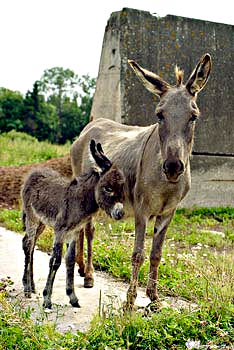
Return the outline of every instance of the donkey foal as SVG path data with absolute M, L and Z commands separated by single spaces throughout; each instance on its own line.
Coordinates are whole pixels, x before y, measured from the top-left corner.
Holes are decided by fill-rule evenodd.
M 100 143 L 96 144 L 94 140 L 90 141 L 90 149 L 92 156 L 95 161 L 97 166 L 91 168 L 89 172 L 82 174 L 72 180 L 62 177 L 56 172 L 48 168 L 38 169 L 31 172 L 26 179 L 21 192 L 23 207 L 23 220 L 26 229 L 26 233 L 23 239 L 23 248 L 25 255 L 25 267 L 23 277 L 24 292 L 26 297 L 31 297 L 31 292 L 35 293 L 35 286 L 33 278 L 33 254 L 36 242 L 42 232 L 47 224 L 53 227 L 55 235 L 52 254 L 49 265 L 49 272 L 45 288 L 43 292 L 44 300 L 43 306 L 50 309 L 52 305 L 51 299 L 53 284 L 56 273 L 61 263 L 62 255 L 62 250 L 64 241 L 69 241 L 68 247 L 65 259 L 66 263 L 66 292 L 70 299 L 71 306 L 80 307 L 77 297 L 74 290 L 74 269 L 76 253 L 76 243 L 77 239 L 76 234 L 84 225 L 90 223 L 92 215 L 100 208 L 116 220 L 121 219 L 124 214 L 123 209 L 123 190 L 125 179 L 122 171 L 115 166 L 111 162 L 104 154 Z

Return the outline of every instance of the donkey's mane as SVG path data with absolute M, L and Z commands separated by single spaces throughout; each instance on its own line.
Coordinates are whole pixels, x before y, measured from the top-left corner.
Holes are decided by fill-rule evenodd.
M 175 68 L 176 82 L 176 86 L 178 86 L 182 85 L 183 81 L 184 73 L 183 69 L 182 71 L 176 64 Z

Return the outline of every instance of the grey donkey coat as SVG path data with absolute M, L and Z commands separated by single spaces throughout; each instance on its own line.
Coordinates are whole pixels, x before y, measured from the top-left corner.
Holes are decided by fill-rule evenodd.
M 145 127 L 128 126 L 106 119 L 98 119 L 88 124 L 79 137 L 72 146 L 71 151 L 72 167 L 75 177 L 86 169 L 90 169 L 90 162 L 86 155 L 90 139 L 94 138 L 101 142 L 107 154 L 123 171 L 126 177 L 125 190 L 125 203 L 130 212 L 135 218 L 135 240 L 132 258 L 132 275 L 127 297 L 126 308 L 131 309 L 134 303 L 137 293 L 138 272 L 144 260 L 144 246 L 146 226 L 149 218 L 155 218 L 154 233 L 150 258 L 150 266 L 148 282 L 146 292 L 151 301 L 158 301 L 157 286 L 158 268 L 162 253 L 162 246 L 168 226 L 172 219 L 177 207 L 188 191 L 191 185 L 190 166 L 189 158 L 192 150 L 195 124 L 200 113 L 196 101 L 197 95 L 207 83 L 211 68 L 211 58 L 209 54 L 205 54 L 201 58 L 194 70 L 185 84 L 183 82 L 183 72 L 176 67 L 176 85 L 172 86 L 156 74 L 141 67 L 130 59 L 129 64 L 146 88 L 160 99 L 155 112 L 156 124 Z M 81 253 L 77 260 L 80 265 L 84 265 Z M 79 246 L 82 252 L 82 239 Z

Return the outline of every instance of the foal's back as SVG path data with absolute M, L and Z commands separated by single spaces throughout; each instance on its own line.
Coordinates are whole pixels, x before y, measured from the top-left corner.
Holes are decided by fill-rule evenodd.
M 23 209 L 26 214 L 30 214 L 32 208 L 39 216 L 47 217 L 47 222 L 54 221 L 58 213 L 62 198 L 63 198 L 69 184 L 69 179 L 64 178 L 60 174 L 53 170 L 49 168 L 39 168 L 34 170 L 28 175 L 23 186 L 22 193 Z

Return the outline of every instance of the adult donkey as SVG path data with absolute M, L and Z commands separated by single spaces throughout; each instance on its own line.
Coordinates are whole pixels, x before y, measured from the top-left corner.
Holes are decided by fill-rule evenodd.
M 162 246 L 168 226 L 172 219 L 178 205 L 190 189 L 191 181 L 189 160 L 193 144 L 195 123 L 200 114 L 196 102 L 197 94 L 203 89 L 207 82 L 211 68 L 211 58 L 209 54 L 205 54 L 200 60 L 186 83 L 183 85 L 183 73 L 179 68 L 175 68 L 176 80 L 176 85 L 172 86 L 157 75 L 141 67 L 133 60 L 129 60 L 129 64 L 147 89 L 152 93 L 160 97 L 160 101 L 156 108 L 156 124 L 144 127 L 122 125 L 116 122 L 105 119 L 98 119 L 88 124 L 71 148 L 72 169 L 75 177 L 90 166 L 90 160 L 87 156 L 90 139 L 94 138 L 101 143 L 106 154 L 122 169 L 126 177 L 125 192 L 126 207 L 132 208 L 135 219 L 135 242 L 132 257 L 132 275 L 127 295 L 127 308 L 131 309 L 135 301 L 137 293 L 138 272 L 144 260 L 144 244 L 147 221 L 151 218 L 155 218 L 154 233 L 150 258 L 150 269 L 146 293 L 152 302 L 158 299 L 157 284 L 158 268 L 162 253 Z M 92 241 L 94 230 L 91 221 L 86 228 L 86 235 L 88 242 L 88 263 L 85 268 L 83 257 L 83 232 L 80 233 L 78 260 L 81 275 L 85 275 L 85 287 L 92 287 L 93 283 L 92 269 Z

